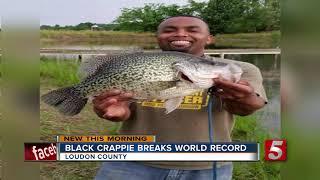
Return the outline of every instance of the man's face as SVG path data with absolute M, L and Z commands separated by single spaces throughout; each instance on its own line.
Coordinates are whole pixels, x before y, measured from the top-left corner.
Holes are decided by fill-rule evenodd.
M 165 51 L 176 51 L 188 53 L 200 56 L 203 55 L 205 45 L 210 43 L 213 41 L 213 37 L 209 34 L 207 26 L 202 20 L 192 17 L 174 17 L 166 20 L 159 25 L 157 37 L 158 43 L 161 49 Z

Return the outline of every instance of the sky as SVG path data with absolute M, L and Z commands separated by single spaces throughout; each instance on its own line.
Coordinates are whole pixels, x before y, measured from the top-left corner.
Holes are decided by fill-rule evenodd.
M 151 3 L 160 3 L 169 4 L 186 5 L 188 0 L 53 0 L 40 0 L 40 25 L 53 25 L 58 24 L 63 26 L 68 25 L 76 25 L 82 22 L 103 23 L 109 23 L 116 19 L 115 18 L 121 14 L 121 8 L 125 8 L 142 7 L 146 4 Z M 205 1 L 203 0 L 197 0 L 200 1 Z

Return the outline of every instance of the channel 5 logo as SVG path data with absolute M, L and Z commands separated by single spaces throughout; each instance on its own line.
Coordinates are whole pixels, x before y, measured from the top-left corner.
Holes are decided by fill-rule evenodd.
M 268 161 L 285 161 L 287 158 L 287 144 L 286 140 L 275 139 L 273 140 L 266 140 L 265 143 L 265 160 Z

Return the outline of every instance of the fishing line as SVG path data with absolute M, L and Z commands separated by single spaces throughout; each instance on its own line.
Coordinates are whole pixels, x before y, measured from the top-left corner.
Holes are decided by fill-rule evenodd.
M 211 145 L 213 142 L 214 137 L 213 132 L 213 122 L 214 118 L 213 116 L 212 107 L 214 102 L 213 97 L 213 93 L 214 89 L 212 86 L 208 91 L 209 96 L 209 100 L 207 108 L 208 116 L 208 123 L 209 141 Z M 212 167 L 213 180 L 217 180 L 217 176 L 216 167 L 217 169 L 216 163 L 217 162 L 213 161 L 213 169 Z

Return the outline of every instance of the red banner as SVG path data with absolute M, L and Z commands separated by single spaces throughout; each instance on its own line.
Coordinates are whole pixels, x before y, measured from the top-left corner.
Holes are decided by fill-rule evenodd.
M 25 157 L 25 161 L 53 161 L 57 160 L 57 148 L 56 143 L 24 143 L 24 149 Z

